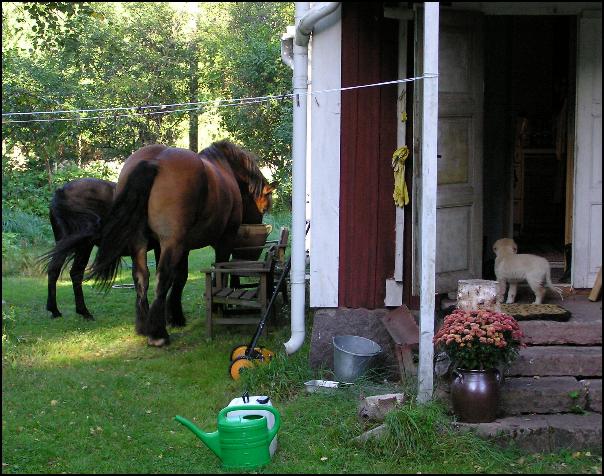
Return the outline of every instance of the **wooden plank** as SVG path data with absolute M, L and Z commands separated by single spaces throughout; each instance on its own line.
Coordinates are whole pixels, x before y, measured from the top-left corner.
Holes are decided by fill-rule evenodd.
M 235 324 L 239 325 L 244 324 L 250 324 L 257 325 L 260 319 L 259 317 L 232 317 L 230 318 L 217 318 L 213 320 L 214 325 L 215 324 L 228 325 Z
M 596 301 L 600 298 L 601 294 L 602 276 L 602 272 L 601 267 L 600 267 L 596 277 L 594 285 L 588 297 L 589 301 Z
M 438 78 L 434 77 L 423 81 L 422 128 L 422 142 L 420 230 L 421 235 L 420 280 L 421 285 L 420 298 L 420 344 L 417 399 L 420 404 L 431 400 L 433 391 L 433 368 L 434 348 L 432 340 L 434 333 L 435 287 L 436 225 L 437 161 L 438 88 Z M 424 55 L 423 68 L 425 74 L 438 74 L 439 8 L 438 3 L 426 2 L 424 9 L 423 51 Z
M 224 304 L 236 306 L 245 307 L 253 309 L 262 309 L 262 304 L 255 300 L 237 299 L 230 298 L 228 295 L 223 297 L 214 297 L 213 302 L 217 304 Z
M 417 345 L 419 342 L 419 328 L 413 316 L 407 307 L 408 306 L 403 305 L 386 314 L 380 320 L 397 345 Z
M 257 297 L 258 291 L 257 289 L 253 289 L 251 290 L 247 290 L 241 298 L 243 299 L 250 300 L 258 298 Z
M 218 290 L 214 295 L 215 298 L 223 298 L 231 294 L 233 290 L 230 288 L 222 288 Z
M 374 309 L 384 305 L 386 279 L 392 274 L 394 254 L 394 228 L 395 214 L 392 199 L 392 180 L 391 155 L 396 147 L 396 85 L 383 93 L 380 87 L 342 93 L 340 185 L 340 267 L 338 279 L 338 305 Z M 398 59 L 397 21 L 384 18 L 381 3 L 347 3 L 342 5 L 342 87 L 396 79 Z M 383 48 L 388 50 L 382 54 L 375 54 Z
M 242 297 L 242 295 L 247 291 L 244 289 L 238 288 L 240 289 L 234 289 L 232 293 L 229 296 L 229 298 L 237 299 Z

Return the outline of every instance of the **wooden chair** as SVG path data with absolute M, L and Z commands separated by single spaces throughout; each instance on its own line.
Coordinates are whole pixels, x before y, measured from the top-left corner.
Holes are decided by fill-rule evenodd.
M 265 313 L 279 275 L 275 278 L 276 268 L 281 266 L 281 260 L 285 261 L 285 251 L 289 233 L 287 228 L 282 228 L 279 239 L 264 246 L 264 254 L 258 261 L 233 259 L 233 261 L 216 263 L 210 268 L 201 271 L 205 273 L 206 289 L 205 293 L 206 301 L 206 334 L 211 340 L 214 325 L 226 325 L 257 324 Z M 281 293 L 287 298 L 287 286 L 282 286 Z M 260 313 L 256 316 L 240 316 L 249 312 Z M 274 317 L 275 313 L 273 308 L 269 317 Z M 248 249 L 253 247 L 241 248 Z
M 274 270 L 272 276 L 270 276 L 268 292 L 270 297 L 285 268 L 286 262 L 286 252 L 289 240 L 289 228 L 282 226 L 278 239 L 267 241 L 264 246 L 253 246 L 236 248 L 233 252 L 233 259 L 228 263 L 223 265 L 232 267 L 234 263 L 239 263 L 243 266 L 257 266 L 261 262 L 255 261 L 243 260 L 238 257 L 241 255 L 245 256 L 248 251 L 261 250 L 265 250 L 273 248 Z M 239 276 L 231 275 L 231 287 L 239 288 L 240 287 L 254 287 L 256 283 L 240 283 Z M 289 302 L 286 279 L 283 281 L 280 291 L 283 298 L 283 302 Z

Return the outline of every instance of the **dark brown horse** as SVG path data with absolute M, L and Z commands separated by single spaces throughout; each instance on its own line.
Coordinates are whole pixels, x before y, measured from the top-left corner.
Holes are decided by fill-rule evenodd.
M 263 215 L 270 206 L 274 185 L 269 185 L 259 169 L 254 156 L 230 142 L 220 140 L 198 154 L 184 149 L 156 145 L 146 146 L 133 153 L 125 162 L 118 180 L 116 197 L 103 230 L 98 252 L 89 276 L 106 288 L 114 281 L 120 263 L 120 250 L 127 245 L 132 252 L 136 290 L 136 332 L 147 337 L 149 345 L 160 347 L 170 342 L 165 323 L 182 327 L 185 323 L 184 315 L 172 308 L 180 298 L 172 300 L 175 290 L 185 287 L 178 280 L 186 279 L 189 250 L 211 246 L 215 249 L 217 261 L 228 261 L 244 213 L 256 215 L 260 223 Z M 160 257 L 157 264 L 155 300 L 149 309 L 147 297 L 149 277 L 146 256 L 150 240 L 156 240 L 160 246 Z M 171 288 L 169 303 L 166 297 Z
M 46 264 L 48 275 L 48 292 L 46 309 L 51 312 L 53 319 L 62 316 L 57 306 L 56 295 L 56 284 L 62 269 L 68 263 L 73 260 L 70 273 L 76 304 L 76 312 L 89 321 L 94 318 L 87 308 L 84 299 L 82 288 L 83 275 L 93 247 L 98 244 L 102 222 L 109 212 L 113 198 L 116 183 L 93 178 L 85 178 L 69 182 L 55 191 L 49 209 L 49 215 L 55 241 L 55 247 L 40 258 Z

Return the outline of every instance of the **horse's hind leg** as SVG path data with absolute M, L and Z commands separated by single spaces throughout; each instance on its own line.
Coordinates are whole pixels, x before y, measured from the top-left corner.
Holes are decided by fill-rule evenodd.
M 184 327 L 186 324 L 186 320 L 182 308 L 182 298 L 183 290 L 187 281 L 188 275 L 188 253 L 185 252 L 182 257 L 175 270 L 173 284 L 168 298 L 167 309 L 167 321 L 171 326 L 178 327 Z
M 47 271 L 48 277 L 48 288 L 46 309 L 51 312 L 53 318 L 61 317 L 62 315 L 57 306 L 56 295 L 56 284 L 60 276 L 61 269 L 65 261 L 65 256 L 61 256 L 53 255 L 48 265 Z M 49 213 L 49 217 L 53 234 L 55 239 L 55 243 L 59 241 L 63 234 L 51 208 Z
M 74 256 L 74 261 L 70 271 L 70 275 L 72 283 L 75 298 L 76 312 L 81 315 L 87 320 L 94 320 L 94 318 L 87 308 L 84 299 L 82 287 L 84 272 L 88 262 L 93 247 L 93 243 L 86 243 L 77 249 Z
M 156 273 L 157 282 L 156 287 L 155 298 L 149 311 L 149 324 L 148 345 L 159 347 L 169 344 L 169 337 L 166 327 L 166 313 L 167 295 L 174 281 L 176 273 L 176 269 L 183 259 L 184 253 L 184 248 L 180 245 L 172 245 L 162 246 L 162 250 Z M 172 243 L 179 243 L 181 239 L 174 239 Z
M 62 266 L 65 260 L 57 257 L 53 256 L 48 266 L 48 292 L 46 309 L 51 312 L 53 318 L 61 317 L 62 315 L 57 306 L 56 295 L 56 284 L 59 278 Z
M 148 329 L 149 307 L 147 296 L 149 281 L 149 272 L 147 264 L 147 250 L 144 246 L 132 252 L 131 256 L 133 265 L 132 270 L 132 275 L 136 290 L 136 302 L 135 306 L 136 312 L 135 331 L 140 335 L 148 335 Z

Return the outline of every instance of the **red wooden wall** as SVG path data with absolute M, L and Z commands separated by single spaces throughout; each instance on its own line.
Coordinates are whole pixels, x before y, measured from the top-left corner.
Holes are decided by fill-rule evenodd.
M 396 118 L 397 85 L 342 91 L 341 121 L 340 194 L 340 212 L 339 307 L 376 309 L 384 307 L 385 280 L 394 274 L 395 210 L 393 202 L 393 176 L 391 158 L 396 146 Z M 375 83 L 397 79 L 398 47 L 398 21 L 383 17 L 383 4 L 379 2 L 342 2 L 342 87 Z

